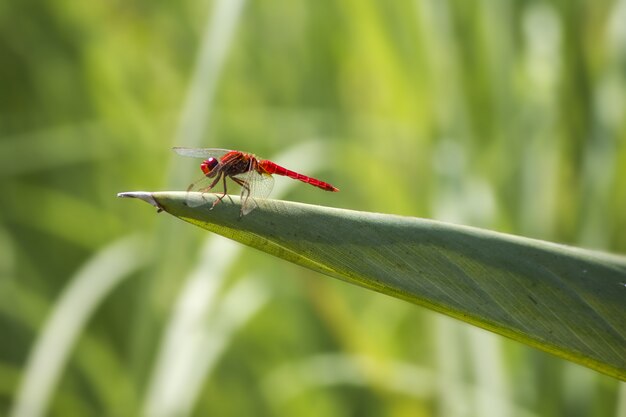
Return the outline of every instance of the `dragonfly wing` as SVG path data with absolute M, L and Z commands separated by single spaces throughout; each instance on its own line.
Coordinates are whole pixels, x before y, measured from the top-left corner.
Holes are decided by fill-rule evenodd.
M 213 181 L 214 180 L 206 177 L 207 176 L 203 176 L 191 184 L 189 186 L 187 190 L 186 204 L 190 207 L 196 207 L 201 206 L 209 202 L 205 197 L 205 193 L 209 192 L 213 189 L 210 186 Z M 192 192 L 198 192 L 201 194 L 201 198 L 197 198 Z M 220 185 L 217 183 L 215 189 Z M 219 193 L 219 188 L 217 190 Z
M 200 158 L 206 159 L 211 157 L 216 158 L 220 158 L 227 153 L 232 151 L 226 149 L 212 148 L 194 148 L 178 147 L 174 147 L 173 150 L 178 154 L 182 156 Z
M 257 200 L 266 199 L 271 193 L 274 183 L 274 178 L 268 174 L 262 174 L 254 170 L 249 171 L 249 172 L 235 176 L 235 178 L 243 182 L 241 195 L 242 205 L 242 215 L 246 215 L 258 207 Z

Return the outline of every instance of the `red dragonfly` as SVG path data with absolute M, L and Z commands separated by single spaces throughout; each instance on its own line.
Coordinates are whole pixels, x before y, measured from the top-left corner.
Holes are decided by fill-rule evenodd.
M 286 176 L 306 183 L 327 191 L 336 192 L 340 190 L 326 182 L 301 174 L 283 167 L 271 161 L 257 158 L 254 154 L 233 150 L 205 148 L 192 148 L 176 147 L 172 149 L 179 155 L 204 159 L 199 166 L 205 176 L 190 185 L 186 191 L 196 190 L 203 193 L 212 190 L 221 180 L 223 184 L 223 192 L 213 204 L 212 208 L 221 201 L 227 194 L 227 186 L 226 179 L 230 178 L 241 187 L 241 208 L 240 217 L 249 213 L 257 207 L 256 198 L 263 199 L 268 197 L 273 187 L 273 179 L 272 174 Z

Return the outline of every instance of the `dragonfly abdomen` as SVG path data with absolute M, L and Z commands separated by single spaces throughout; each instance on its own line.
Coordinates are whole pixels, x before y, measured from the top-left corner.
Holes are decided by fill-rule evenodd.
M 330 184 L 314 178 L 301 174 L 283 167 L 272 162 L 267 160 L 263 160 L 258 162 L 266 172 L 270 174 L 274 174 L 284 176 L 301 181 L 303 182 L 322 189 L 328 191 L 336 192 L 340 190 Z

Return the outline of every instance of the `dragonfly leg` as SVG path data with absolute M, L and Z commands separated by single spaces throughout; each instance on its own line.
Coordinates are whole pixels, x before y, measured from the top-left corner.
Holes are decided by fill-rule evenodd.
M 217 177 L 210 185 L 199 190 L 198 191 L 202 193 L 205 193 L 213 189 L 214 187 L 221 178 L 221 172 Z M 192 188 L 194 184 L 193 184 L 189 187 L 190 189 Z
M 211 207 L 211 209 L 212 209 L 223 200 L 223 198 L 227 196 L 231 201 L 232 203 L 232 199 L 230 196 L 227 192 L 227 186 L 226 175 L 222 175 L 221 178 L 223 180 L 223 192 L 222 194 L 217 196 L 217 200 L 215 200 Z M 217 178 L 209 188 L 212 188 L 213 185 L 217 183 L 217 182 L 220 178 Z
M 227 194 L 227 190 L 226 175 L 225 175 L 221 172 L 216 179 L 212 184 L 212 186 L 216 184 L 221 178 L 223 182 L 223 192 L 222 194 L 217 196 L 217 200 L 214 201 L 211 207 L 212 210 L 216 205 L 220 203 Z
M 244 208 L 249 197 L 251 192 L 249 184 L 245 181 L 241 179 L 233 177 L 232 180 L 242 187 L 241 200 L 242 207 L 241 208 L 240 214 L 240 218 L 242 218 L 244 214 Z
M 234 183 L 235 182 L 242 187 L 242 195 L 243 199 L 247 199 L 249 197 L 250 193 L 250 188 L 247 182 L 241 179 L 237 178 L 233 178 Z
M 205 193 L 213 189 L 218 182 L 223 178 L 224 180 L 224 188 L 225 188 L 224 192 L 225 193 L 220 196 L 218 196 L 218 200 L 217 200 L 212 204 L 211 209 L 218 203 L 219 203 L 224 196 L 226 192 L 226 188 L 225 177 L 222 172 L 220 172 L 210 185 L 199 190 L 198 191 L 203 194 L 202 195 L 203 200 L 204 198 L 204 193 Z
M 221 197 L 218 197 L 220 202 L 221 202 L 226 195 L 230 200 L 232 204 L 233 201 L 229 194 L 227 194 L 227 190 L 226 175 L 224 175 L 223 180 L 224 192 Z

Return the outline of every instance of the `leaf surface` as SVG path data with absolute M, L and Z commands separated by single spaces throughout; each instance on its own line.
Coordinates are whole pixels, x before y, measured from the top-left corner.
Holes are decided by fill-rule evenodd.
M 239 217 L 239 197 L 226 198 L 211 210 L 215 195 L 183 192 L 121 193 L 120 196 L 140 198 L 185 221 L 273 255 L 336 278 L 426 307 L 549 352 L 626 381 L 626 257 L 587 250 L 469 227 L 410 217 L 345 210 L 276 200 L 259 200 L 257 209 L 243 218 Z

